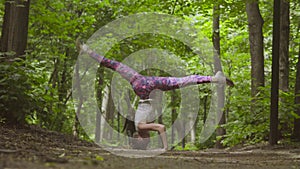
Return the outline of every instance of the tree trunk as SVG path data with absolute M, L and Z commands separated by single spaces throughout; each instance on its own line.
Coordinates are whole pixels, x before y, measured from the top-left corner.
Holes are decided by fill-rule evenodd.
M 56 88 L 58 79 L 58 72 L 59 66 L 60 62 L 59 64 L 59 59 L 56 58 L 53 60 L 54 64 L 54 70 L 52 72 L 48 82 L 48 85 L 52 87 L 50 88 Z M 47 112 L 50 112 L 48 113 L 52 115 L 54 114 L 53 107 L 54 101 L 51 100 L 48 106 L 47 107 Z M 47 128 L 52 129 L 54 124 L 53 120 L 49 121 L 48 120 L 44 120 L 44 123 L 46 123 Z M 54 92 L 53 90 L 49 90 L 50 94 L 49 94 L 52 99 L 54 96 Z M 48 90 L 46 90 L 45 93 L 46 95 L 48 92 Z
M 214 52 L 214 63 L 215 73 L 219 71 L 222 71 L 222 68 L 220 58 L 220 9 L 219 5 L 214 5 L 213 10 L 213 34 L 212 39 L 214 48 L 216 52 Z
M 69 76 L 68 71 L 70 61 L 67 59 L 71 56 L 69 48 L 68 50 L 68 48 L 64 51 L 65 55 L 66 56 L 62 59 L 63 58 L 57 58 L 57 61 L 55 65 L 55 75 L 50 79 L 55 80 L 52 82 L 56 85 L 52 85 L 57 88 L 58 94 L 58 98 L 59 102 L 55 104 L 59 110 L 55 112 L 55 117 L 52 124 L 51 128 L 52 130 L 61 131 L 63 128 L 64 123 L 64 119 L 66 118 L 65 112 L 67 108 L 67 104 L 69 97 L 68 90 L 70 87 L 68 83 L 69 79 L 68 80 Z
M 280 44 L 280 0 L 274 0 L 274 4 L 273 25 L 273 35 L 272 56 L 272 71 L 271 102 L 270 125 L 270 136 L 269 141 L 270 145 L 274 145 L 277 144 L 278 138 L 278 100 L 279 80 L 279 56 L 280 50 L 279 52 Z
M 177 115 L 175 105 L 176 95 L 175 90 L 172 90 L 171 97 L 172 108 L 171 113 L 171 119 L 172 123 L 171 134 L 171 144 L 173 145 L 175 141 L 175 127 L 174 123 L 176 119 Z
M 103 67 L 102 69 L 101 67 L 98 73 L 99 73 L 99 75 L 97 90 L 97 97 L 99 100 L 97 101 L 99 101 L 98 105 L 101 106 L 103 98 L 102 92 L 103 90 L 103 86 L 102 88 L 104 81 L 103 77 L 104 71 Z M 101 109 L 97 112 L 96 117 L 96 122 L 95 137 L 95 141 L 96 143 L 100 143 L 101 127 L 101 120 L 102 116 Z
M 117 113 L 117 133 L 118 131 L 117 136 L 118 141 L 120 138 L 120 115 L 121 117 L 119 110 Z
M 76 112 L 75 119 L 73 127 L 73 134 L 74 136 L 78 136 L 79 131 L 78 133 L 79 122 L 78 115 L 79 117 L 82 107 L 83 101 L 83 97 L 80 84 L 79 67 L 79 63 L 77 62 L 75 66 L 75 72 L 76 84 L 75 84 L 78 91 L 79 97 L 79 102 Z
M 65 58 L 61 60 L 63 62 L 61 66 L 62 66 L 62 70 L 60 71 L 59 72 L 58 78 L 59 78 L 57 87 L 58 95 L 59 102 L 57 104 L 56 102 L 59 112 L 56 112 L 56 115 L 53 128 L 57 131 L 61 131 L 63 128 L 65 116 L 65 112 L 67 108 L 67 106 L 68 105 L 64 104 L 66 99 L 68 94 L 67 93 L 68 88 L 67 85 L 67 72 L 68 68 L 67 63 L 67 58 L 70 57 L 68 48 L 65 52 L 66 53 Z M 60 58 L 57 59 L 60 60 Z
M 279 90 L 283 92 L 288 92 L 289 90 L 289 55 L 290 25 L 290 21 L 289 17 L 290 9 L 290 4 L 289 0 L 281 0 L 280 3 L 281 7 L 280 12 L 280 38 L 279 59 Z M 282 107 L 285 107 L 289 104 L 287 99 L 285 99 L 284 94 L 279 92 L 279 102 L 281 103 Z M 285 115 L 290 113 L 285 109 L 279 108 L 279 113 Z M 279 136 L 283 134 L 281 133 L 283 129 L 282 128 L 279 132 Z
M 289 27 L 290 29 L 289 23 L 290 25 L 289 13 L 290 9 L 289 11 L 290 6 L 289 4 L 289 0 L 282 0 L 280 1 L 281 5 L 280 10 L 281 11 L 280 20 L 280 52 L 279 59 L 280 57 L 279 70 L 279 89 L 286 92 L 289 91 L 289 36 L 290 32 Z
M 182 143 L 181 146 L 182 144 L 182 149 L 184 149 L 186 145 L 185 132 L 186 128 L 185 127 L 185 122 L 187 121 L 183 121 L 182 128 L 181 132 L 183 140 L 182 138 Z
M 111 127 L 110 126 L 108 132 L 105 132 L 108 134 L 106 138 L 109 140 L 113 139 L 113 126 L 114 122 L 115 110 L 114 102 L 113 101 L 111 88 L 109 89 L 108 104 L 106 114 L 106 120 Z
M 300 117 L 300 44 L 299 46 L 299 51 L 298 55 L 297 70 L 296 76 L 295 93 L 295 105 L 298 105 L 295 110 L 295 113 Z M 296 118 L 294 120 L 294 126 L 293 137 L 294 137 L 296 141 L 300 141 L 300 118 Z
M 251 96 L 254 98 L 259 92 L 259 87 L 265 86 L 264 85 L 264 62 L 263 41 L 263 31 L 262 33 L 263 21 L 264 23 L 262 16 L 261 16 L 258 4 L 258 0 L 248 0 L 246 3 L 246 11 L 248 19 L 249 37 L 250 46 L 251 62 Z M 255 110 L 255 98 L 252 105 L 252 110 Z
M 28 28 L 29 14 L 29 10 L 30 0 L 19 0 L 9 1 L 7 0 L 5 3 L 5 12 L 3 20 L 3 24 L 1 42 L 1 46 L 0 48 L 1 52 L 15 52 L 14 56 L 17 57 L 24 55 L 27 44 Z
M 107 113 L 108 106 L 109 94 L 109 87 L 107 86 L 105 86 L 104 89 L 103 97 L 101 107 L 101 112 L 103 113 L 103 117 L 102 115 L 100 122 L 101 120 L 100 125 L 101 125 L 100 130 L 101 131 L 100 134 L 100 140 L 98 141 L 102 141 L 105 136 L 104 133 L 108 133 L 104 131 L 105 126 L 105 122 L 106 118 L 105 116 Z
M 98 111 L 96 115 L 96 122 L 95 137 L 95 141 L 96 143 L 100 143 L 101 129 L 101 125 L 102 115 L 100 111 Z
M 194 144 L 196 140 L 196 128 L 194 127 L 196 127 L 193 119 L 190 119 L 190 125 L 194 124 L 192 127 L 190 134 L 191 132 L 191 143 Z
M 203 117 L 203 124 L 205 124 L 207 117 L 207 100 L 208 96 L 206 95 L 204 98 L 204 103 L 203 112 L 204 110 Z
M 213 12 L 213 44 L 216 51 L 214 55 L 215 73 L 219 71 L 222 71 L 221 62 L 219 57 L 220 55 L 220 25 L 219 27 L 220 21 L 220 14 L 219 5 L 214 5 Z M 225 98 L 225 90 L 224 86 L 218 86 L 217 88 L 218 102 L 218 106 L 219 108 L 223 107 Z M 225 128 L 221 127 L 218 127 L 216 131 L 216 135 L 217 137 L 221 137 L 225 135 L 227 133 L 226 132 Z M 217 114 L 222 114 L 221 119 L 219 123 L 220 126 L 226 123 L 225 114 L 221 112 L 223 111 L 221 108 L 220 110 L 216 110 L 218 111 Z M 217 148 L 223 148 L 222 144 L 221 143 L 222 140 L 221 139 L 217 139 L 215 146 Z
M 14 58 L 19 57 L 24 57 L 25 51 L 27 45 L 28 27 L 29 9 L 30 1 L 20 1 L 22 0 L 8 1 L 5 2 L 5 10 L 3 18 L 2 32 L 0 42 L 0 52 L 4 52 L 5 56 L 0 62 L 6 62 L 4 61 L 12 62 Z M 8 125 L 24 125 L 25 121 L 26 113 L 24 109 L 27 109 L 29 103 L 26 103 L 27 99 L 25 98 L 17 98 L 21 100 L 16 101 L 9 99 L 4 104 L 8 110 L 0 110 L 3 117 Z M 19 93 L 21 90 L 23 93 L 17 95 L 22 95 L 26 96 L 27 95 L 19 85 L 10 88 L 6 91 L 9 93 Z M 27 80 L 24 77 L 24 80 L 18 82 L 22 83 Z M 3 76 L 0 76 L 1 81 L 3 78 Z M 14 86 L 14 83 L 9 85 Z M 9 51 L 12 54 L 8 54 Z M 22 70 L 22 67 L 18 68 Z

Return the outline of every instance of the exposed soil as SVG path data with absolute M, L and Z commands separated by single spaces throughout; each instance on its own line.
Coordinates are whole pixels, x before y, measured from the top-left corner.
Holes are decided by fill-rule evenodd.
M 20 129 L 10 128 L 0 125 L 0 169 L 91 169 L 136 169 L 145 168 L 162 169 L 201 168 L 218 169 L 216 168 L 245 169 L 267 168 L 274 169 L 300 169 L 300 146 L 282 145 L 273 147 L 265 146 L 256 146 L 244 147 L 236 149 L 226 150 L 219 150 L 211 149 L 204 151 L 168 151 L 158 156 L 145 158 L 133 158 L 117 156 L 105 151 L 94 144 L 80 140 L 74 137 L 55 132 L 49 131 L 35 127 L 29 127 Z

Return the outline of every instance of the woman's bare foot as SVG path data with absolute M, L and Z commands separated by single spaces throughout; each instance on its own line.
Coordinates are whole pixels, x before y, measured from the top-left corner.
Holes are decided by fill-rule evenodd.
M 234 87 L 234 85 L 233 81 L 226 77 L 226 84 L 231 87 Z
M 77 38 L 76 41 L 76 47 L 79 53 L 83 53 L 81 52 L 86 53 L 92 52 L 91 51 L 87 45 L 81 42 L 79 38 Z
M 219 71 L 215 74 L 216 75 L 212 77 L 212 82 L 215 83 L 225 84 L 225 82 L 228 86 L 233 87 L 234 85 L 233 81 L 226 77 L 224 75 L 221 71 Z

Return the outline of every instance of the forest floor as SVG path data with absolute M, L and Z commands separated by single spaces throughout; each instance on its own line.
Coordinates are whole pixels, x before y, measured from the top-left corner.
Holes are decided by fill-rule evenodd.
M 93 144 L 88 142 L 82 141 L 73 137 L 59 133 L 50 131 L 35 127 L 30 127 L 19 129 L 5 127 L 0 124 L 0 169 L 91 169 L 139 169 L 143 168 L 164 169 L 178 169 L 185 168 L 189 169 L 196 168 L 204 168 L 215 169 L 219 168 L 242 169 L 255 169 L 259 168 L 274 169 L 300 169 L 300 146 L 282 145 L 273 147 L 265 146 L 254 146 L 237 148 L 228 150 L 218 150 L 212 149 L 200 151 L 168 151 L 158 156 L 145 158 L 133 158 L 117 156 L 105 151 Z

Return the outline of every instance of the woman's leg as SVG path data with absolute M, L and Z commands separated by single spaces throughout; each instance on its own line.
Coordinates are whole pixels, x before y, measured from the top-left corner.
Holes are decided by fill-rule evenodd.
M 232 86 L 234 86 L 233 82 L 224 76 L 222 72 L 218 71 L 215 76 L 209 76 L 193 75 L 182 77 L 153 77 L 154 84 L 156 84 L 155 89 L 159 89 L 164 91 L 169 90 L 178 89 L 176 88 L 181 88 L 192 85 L 206 83 L 218 83 L 223 84 L 227 83 L 227 85 Z
M 180 77 L 158 77 L 154 78 L 154 79 L 156 86 L 153 88 L 158 89 L 165 91 L 181 88 L 192 85 L 200 84 L 204 83 L 208 83 L 212 82 L 212 78 L 213 77 L 209 76 L 191 75 L 190 76 Z
M 162 140 L 163 145 L 165 150 L 169 149 L 168 148 L 167 137 L 166 138 L 165 126 L 161 124 L 153 123 L 138 123 L 138 127 L 137 125 L 138 130 L 145 130 L 158 131 Z
M 133 81 L 134 79 L 134 77 L 141 75 L 138 73 L 133 69 L 117 61 L 111 60 L 102 56 L 98 54 L 94 51 L 90 49 L 89 48 L 88 46 L 84 44 L 82 45 L 78 42 L 77 41 L 77 45 L 81 52 L 85 52 L 86 53 L 93 58 L 103 66 L 107 68 L 109 68 L 117 72 L 124 78 L 129 82 Z
M 218 83 L 222 84 L 227 83 L 230 87 L 234 86 L 233 82 L 224 76 L 222 72 L 218 72 L 215 76 L 209 76 L 193 75 L 182 77 L 154 77 L 140 76 L 134 80 L 131 84 L 136 94 L 142 99 L 148 99 L 150 95 L 150 94 L 153 90 L 158 89 L 164 91 L 166 91 L 181 88 L 192 85 L 200 84 L 205 83 Z
M 155 89 L 159 89 L 164 91 L 176 89 L 192 85 L 204 83 L 221 83 L 225 82 L 231 86 L 233 86 L 233 82 L 225 77 L 222 72 L 218 72 L 215 76 L 208 76 L 192 75 L 184 77 L 146 77 L 141 75 L 133 69 L 119 62 L 112 60 L 106 58 L 98 54 L 92 50 L 86 45 L 82 45 L 77 42 L 77 45 L 80 49 L 80 51 L 85 52 L 90 56 L 96 60 L 102 65 L 115 71 L 116 71 L 124 78 L 129 82 L 130 82 L 136 94 L 142 99 L 148 99 L 151 91 Z

